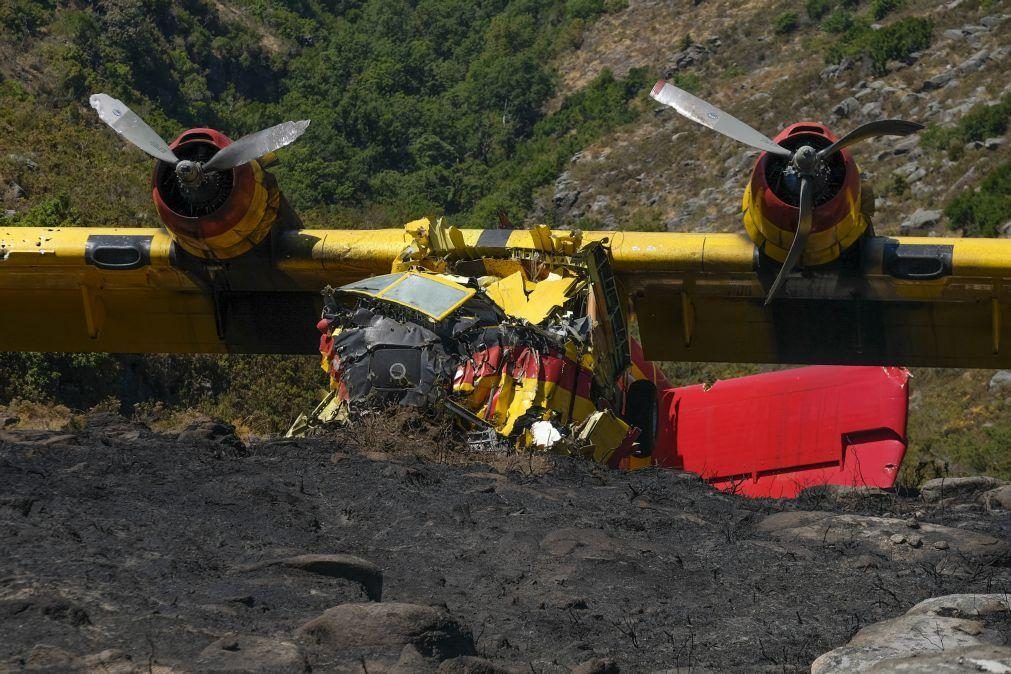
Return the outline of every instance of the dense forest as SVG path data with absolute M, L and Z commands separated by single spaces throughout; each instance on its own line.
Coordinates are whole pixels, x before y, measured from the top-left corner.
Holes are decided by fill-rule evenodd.
M 287 119 L 312 119 L 309 135 L 285 153 L 277 173 L 288 196 L 314 225 L 395 226 L 421 214 L 445 214 L 461 224 L 482 227 L 496 221 L 499 210 L 519 221 L 530 204 L 532 190 L 555 178 L 566 159 L 601 133 L 633 118 L 649 76 L 640 70 L 619 81 L 606 71 L 549 115 L 545 107 L 555 94 L 554 54 L 577 45 L 586 23 L 623 5 L 613 0 L 365 0 L 297 1 L 241 0 L 228 6 L 207 0 L 122 0 L 66 6 L 45 0 L 13 0 L 0 10 L 0 22 L 10 49 L 31 48 L 45 72 L 44 82 L 34 81 L 27 87 L 15 77 L 3 80 L 4 95 L 54 115 L 53 126 L 83 113 L 89 94 L 101 90 L 125 101 L 169 140 L 185 127 L 212 126 L 235 137 Z M 21 217 L 25 223 L 93 220 L 107 212 L 93 195 L 74 190 L 56 195 Z

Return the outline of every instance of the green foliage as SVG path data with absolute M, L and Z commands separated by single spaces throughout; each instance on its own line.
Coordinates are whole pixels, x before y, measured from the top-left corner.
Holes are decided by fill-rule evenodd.
M 821 25 L 821 29 L 828 33 L 837 34 L 841 34 L 850 30 L 854 25 L 854 17 L 850 12 L 842 8 L 838 8 L 826 17 Z
M 884 18 L 889 14 L 898 9 L 904 4 L 904 0 L 872 0 L 870 7 L 871 16 L 876 20 L 880 20 Z
M 947 149 L 953 160 L 963 149 L 965 144 L 974 141 L 983 141 L 989 138 L 1003 135 L 1007 131 L 1011 117 L 1011 93 L 1004 95 L 996 105 L 981 104 L 974 107 L 952 127 L 932 126 L 923 133 L 923 142 L 928 146 L 937 149 Z
M 0 5 L 0 29 L 18 38 L 24 38 L 35 34 L 50 20 L 55 3 L 51 0 L 5 0 Z
M 785 35 L 793 32 L 798 28 L 799 22 L 799 17 L 797 13 L 792 11 L 787 11 L 778 15 L 774 22 L 774 32 L 779 35 Z
M 171 408 L 186 408 L 238 422 L 257 432 L 281 432 L 300 413 L 313 407 L 321 396 L 324 380 L 315 357 L 250 356 L 152 356 L 90 354 L 2 353 L 0 359 L 0 404 L 16 399 L 63 404 L 78 410 L 89 409 L 111 398 L 118 399 L 122 413 L 130 413 L 136 405 L 149 406 L 158 401 Z
M 888 61 L 905 61 L 915 52 L 925 50 L 932 42 L 933 24 L 931 20 L 918 17 L 907 17 L 876 30 L 871 28 L 865 20 L 856 20 L 852 26 L 842 34 L 838 42 L 830 47 L 826 59 L 830 63 L 837 63 L 846 57 L 862 57 L 868 59 L 874 72 L 878 74 L 885 74 Z
M 15 216 L 14 221 L 10 223 L 18 226 L 41 227 L 49 228 L 79 226 L 82 222 L 81 214 L 72 206 L 69 197 L 65 194 L 60 194 L 55 196 L 47 197 L 31 209 L 19 216 Z
M 835 4 L 834 0 L 807 0 L 806 5 L 806 11 L 809 18 L 816 21 L 822 18 L 832 10 Z
M 953 227 L 965 229 L 967 234 L 973 236 L 994 236 L 999 226 L 1011 220 L 1011 163 L 1006 163 L 999 167 L 984 179 L 978 191 L 964 193 L 955 198 L 945 209 L 945 213 L 948 217 Z

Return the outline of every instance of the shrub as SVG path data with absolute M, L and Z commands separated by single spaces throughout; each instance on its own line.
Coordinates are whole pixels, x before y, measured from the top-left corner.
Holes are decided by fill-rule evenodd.
M 794 32 L 798 28 L 799 17 L 796 12 L 788 11 L 778 15 L 774 23 L 774 30 L 776 34 L 783 35 Z
M 965 229 L 967 235 L 980 236 L 994 236 L 999 226 L 1011 220 L 1011 161 L 999 167 L 984 180 L 977 191 L 963 193 L 957 197 L 944 209 L 953 227 Z
M 1011 93 L 1004 96 L 997 104 L 990 106 L 982 104 L 976 106 L 957 122 L 955 126 L 948 128 L 932 126 L 923 133 L 923 144 L 936 149 L 947 149 L 950 155 L 961 152 L 965 144 L 974 141 L 982 141 L 992 137 L 1003 135 L 1007 131 L 1011 117 Z
M 835 3 L 831 0 L 807 0 L 806 5 L 806 11 L 809 18 L 816 21 L 822 18 L 832 10 Z
M 870 6 L 871 14 L 875 20 L 880 20 L 884 18 L 889 14 L 902 6 L 904 0 L 873 0 Z
M 908 17 L 876 30 L 872 29 L 864 21 L 858 21 L 842 35 L 839 41 L 829 49 L 826 59 L 829 63 L 837 63 L 847 56 L 868 58 L 875 74 L 884 74 L 888 62 L 893 60 L 902 61 L 908 60 L 912 53 L 926 49 L 932 42 L 933 24 L 930 20 L 918 17 Z
M 844 33 L 852 28 L 854 24 L 854 17 L 849 11 L 839 8 L 834 11 L 822 22 L 821 27 L 825 32 L 836 34 Z

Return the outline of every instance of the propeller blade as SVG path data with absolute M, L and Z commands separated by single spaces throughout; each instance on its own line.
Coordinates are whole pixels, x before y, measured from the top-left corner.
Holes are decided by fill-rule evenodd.
M 672 108 L 685 117 L 731 138 L 760 150 L 789 158 L 792 153 L 753 128 L 701 99 L 660 79 L 649 94 L 653 99 Z
M 881 136 L 905 136 L 915 133 L 925 127 L 921 124 L 900 120 L 889 119 L 870 122 L 862 125 L 851 131 L 832 144 L 818 153 L 818 157 L 823 160 L 842 149 L 866 139 Z
M 806 176 L 801 179 L 799 202 L 799 215 L 797 229 L 786 258 L 770 290 L 765 302 L 766 307 L 770 303 L 803 254 L 813 223 L 813 189 L 812 180 Z
M 309 119 L 296 122 L 288 121 L 243 137 L 217 152 L 204 166 L 204 170 L 226 170 L 247 163 L 290 144 L 303 134 L 310 123 Z
M 105 94 L 101 93 L 92 95 L 89 100 L 91 105 L 99 115 L 100 119 L 125 139 L 156 159 L 175 165 L 179 160 L 161 137 L 136 114 L 120 101 Z

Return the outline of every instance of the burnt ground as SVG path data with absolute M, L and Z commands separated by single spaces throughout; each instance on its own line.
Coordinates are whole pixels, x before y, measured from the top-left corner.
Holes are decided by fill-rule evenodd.
M 795 509 L 916 518 L 1009 539 L 1011 524 L 1006 511 L 990 511 L 971 500 L 929 506 L 915 497 L 812 494 L 794 503 L 751 500 L 717 493 L 694 477 L 669 471 L 613 472 L 583 461 L 558 458 L 544 475 L 480 465 L 452 465 L 414 456 L 412 439 L 404 437 L 401 450 L 384 454 L 356 449 L 362 438 L 260 441 L 245 447 L 212 423 L 177 437 L 114 416 L 92 415 L 74 431 L 0 431 L 0 669 L 191 671 L 222 666 L 221 653 L 256 655 L 256 664 L 281 670 L 382 671 L 400 658 L 400 671 L 435 670 L 440 660 L 470 652 L 518 672 L 563 672 L 595 658 L 609 657 L 626 673 L 682 667 L 682 671 L 805 671 L 816 656 L 843 644 L 862 626 L 901 614 L 923 598 L 957 592 L 1011 591 L 1007 551 L 985 558 L 961 556 L 961 565 L 940 566 L 907 545 L 901 555 L 853 538 L 789 541 L 758 525 L 768 514 Z M 270 562 L 310 553 L 356 555 L 377 565 L 383 574 L 382 602 L 439 606 L 451 615 L 436 649 L 431 636 L 375 637 L 369 651 L 297 629 L 333 606 L 369 600 L 358 583 Z M 376 624 L 350 617 L 356 624 L 336 625 L 337 634 L 376 630 Z M 457 671 L 501 671 L 461 659 Z M 275 662 L 248 644 L 285 656 Z M 233 659 L 235 669 L 247 669 L 253 661 Z

